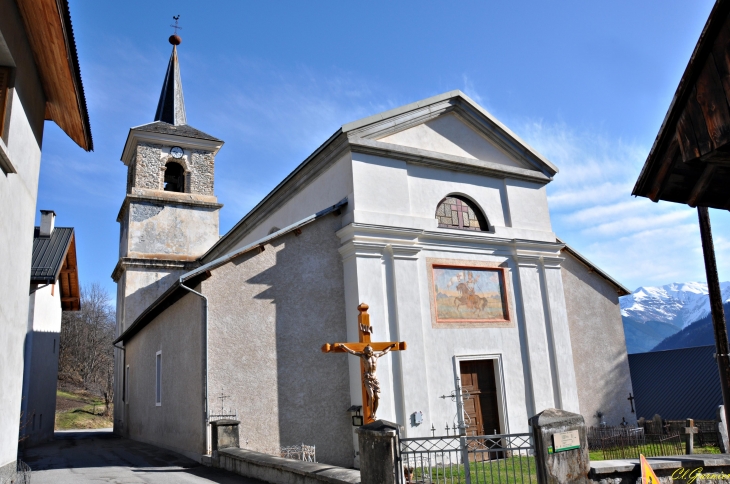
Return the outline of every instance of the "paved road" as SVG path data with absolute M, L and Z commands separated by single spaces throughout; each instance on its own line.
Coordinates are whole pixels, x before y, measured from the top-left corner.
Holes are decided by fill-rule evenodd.
M 202 484 L 206 483 L 237 484 L 262 484 L 261 481 L 246 478 L 220 470 L 203 466 L 178 454 L 150 445 L 121 438 L 112 434 L 111 430 L 97 430 L 93 431 L 69 431 L 57 432 L 55 441 L 26 450 L 22 458 L 32 469 L 32 484 L 74 484 L 97 483 L 133 484 L 142 483 L 161 483 Z

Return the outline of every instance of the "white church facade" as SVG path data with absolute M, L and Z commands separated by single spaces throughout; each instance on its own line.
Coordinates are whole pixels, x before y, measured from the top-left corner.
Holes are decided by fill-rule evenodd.
M 375 341 L 406 341 L 407 349 L 381 357 L 377 372 L 382 393 L 377 417 L 399 423 L 408 437 L 438 435 L 456 422 L 456 406 L 448 396 L 458 380 L 473 396 L 465 405 L 470 435 L 527 432 L 529 417 L 551 406 L 583 414 L 590 426 L 601 411 L 610 425 L 633 419 L 628 395 L 632 392 L 618 298 L 629 291 L 557 238 L 551 227 L 546 188 L 559 170 L 459 90 L 453 91 L 343 125 L 223 237 L 218 238 L 218 203 L 214 193 L 214 157 L 224 142 L 186 125 L 177 54 L 174 47 L 155 122 L 131 129 L 122 155 L 129 172 L 126 196 L 118 220 L 121 225 L 120 259 L 112 277 L 118 282 L 115 429 L 121 435 L 169 448 L 199 459 L 210 451 L 209 419 L 234 408 L 240 420 L 241 447 L 274 454 L 280 446 L 302 443 L 316 446 L 318 461 L 350 467 L 357 461 L 357 444 L 349 408 L 362 403 L 360 364 L 355 356 L 321 353 L 323 343 L 357 341 L 358 304 L 367 303 Z

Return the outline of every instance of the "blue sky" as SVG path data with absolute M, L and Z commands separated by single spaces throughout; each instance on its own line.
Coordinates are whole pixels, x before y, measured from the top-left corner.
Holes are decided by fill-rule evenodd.
M 189 124 L 226 141 L 216 160 L 216 193 L 223 204 L 220 233 L 224 233 L 343 123 L 453 89 L 462 89 L 561 169 L 548 189 L 554 232 L 631 289 L 641 286 L 705 279 L 695 211 L 679 205 L 631 198 L 631 191 L 712 5 L 712 1 L 517 2 L 454 2 L 408 1 L 333 2 L 151 1 L 99 2 L 71 0 L 70 5 L 96 151 L 84 154 L 53 123 L 46 123 L 38 208 L 57 210 L 57 225 L 76 227 L 81 283 L 101 282 L 113 295 L 115 288 L 110 275 L 117 261 L 119 229 L 116 217 L 124 196 L 126 169 L 119 159 L 129 128 L 152 121 L 171 48 L 167 42 L 173 15 L 181 14 L 183 44 L 178 48 Z M 727 212 L 711 211 L 721 280 L 730 280 L 730 217 Z

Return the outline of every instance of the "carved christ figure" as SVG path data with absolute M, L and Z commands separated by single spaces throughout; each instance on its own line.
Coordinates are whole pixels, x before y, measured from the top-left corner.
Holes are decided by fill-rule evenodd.
M 377 359 L 385 355 L 393 348 L 398 346 L 394 343 L 381 352 L 375 352 L 369 344 L 365 346 L 362 352 L 355 351 L 348 348 L 343 344 L 335 344 L 334 346 L 342 349 L 351 354 L 362 358 L 364 366 L 363 382 L 365 386 L 367 398 L 368 401 L 366 403 L 370 411 L 370 415 L 373 420 L 377 420 L 376 413 L 379 403 L 379 397 L 380 389 L 379 382 L 376 376 L 377 363 Z

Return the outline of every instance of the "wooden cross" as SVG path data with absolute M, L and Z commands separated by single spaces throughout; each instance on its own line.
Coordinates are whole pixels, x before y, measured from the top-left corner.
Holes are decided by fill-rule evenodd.
M 362 303 L 357 308 L 359 312 L 358 319 L 359 343 L 325 343 L 321 348 L 322 352 L 327 353 L 345 353 L 346 351 L 337 345 L 345 345 L 351 350 L 362 352 L 368 344 L 375 351 L 382 351 L 391 348 L 390 351 L 406 350 L 406 342 L 371 342 L 371 335 L 373 331 L 367 311 L 369 308 L 368 304 Z M 364 375 L 365 371 L 364 363 L 361 358 L 360 363 L 364 425 L 374 421 L 371 415 L 370 407 L 367 404 L 367 392 Z
M 635 398 L 635 396 L 634 398 L 630 392 L 630 395 L 627 400 L 629 400 L 631 405 L 631 412 L 634 413 L 635 413 L 634 407 L 633 405 L 633 401 Z

